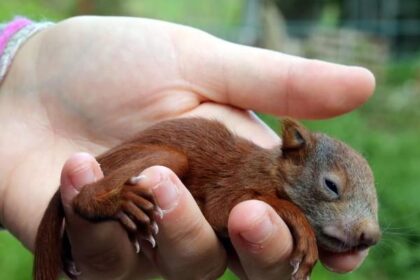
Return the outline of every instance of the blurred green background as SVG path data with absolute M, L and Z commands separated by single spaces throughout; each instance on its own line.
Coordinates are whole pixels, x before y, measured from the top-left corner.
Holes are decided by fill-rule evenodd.
M 83 14 L 140 16 L 167 20 L 194 26 L 231 41 L 278 50 L 302 56 L 349 64 L 366 66 L 374 72 L 377 79 L 377 89 L 375 95 L 361 108 L 347 115 L 330 120 L 305 122 L 309 127 L 329 134 L 345 141 L 365 155 L 373 168 L 376 178 L 380 204 L 380 220 L 383 230 L 383 241 L 370 251 L 368 258 L 358 270 L 346 275 L 336 275 L 317 265 L 312 279 L 408 279 L 420 279 L 420 73 L 420 0 L 370 0 L 320 0 L 316 1 L 290 0 L 277 1 L 263 0 L 210 0 L 206 1 L 186 0 L 113 0 L 78 1 L 60 0 L 15 0 L 0 2 L 0 21 L 10 20 L 16 15 L 23 15 L 38 20 L 50 20 L 57 21 L 71 16 Z M 32 255 L 5 231 L 0 233 L 0 279 L 30 279 Z M 261 115 L 264 120 L 275 128 L 276 120 L 271 116 Z M 237 279 L 231 273 L 227 272 L 223 279 Z

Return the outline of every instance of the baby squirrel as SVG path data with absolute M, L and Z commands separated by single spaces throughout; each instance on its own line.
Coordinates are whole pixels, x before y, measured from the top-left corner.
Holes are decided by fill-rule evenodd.
M 297 122 L 287 118 L 283 120 L 282 145 L 269 149 L 265 149 L 231 132 L 221 122 L 199 118 L 184 118 L 161 122 L 141 132 L 132 140 L 121 144 L 97 157 L 105 177 L 95 183 L 85 186 L 73 202 L 74 209 L 81 216 L 91 221 L 119 220 L 139 251 L 137 238 L 145 238 L 153 244 L 157 229 L 154 217 L 159 211 L 149 190 L 141 186 L 139 174 L 148 167 L 155 165 L 163 165 L 173 170 L 193 195 L 205 217 L 222 240 L 228 238 L 227 229 L 228 216 L 232 208 L 241 201 L 252 199 L 264 200 L 276 211 L 289 227 L 294 241 L 294 247 L 290 261 L 293 268 L 292 280 L 306 280 L 318 258 L 318 247 L 333 252 L 346 252 L 365 249 L 377 243 L 380 238 L 377 213 L 377 200 L 372 171 L 364 158 L 345 144 L 320 133 L 312 133 Z M 72 278 L 70 246 L 66 234 L 62 232 L 64 213 L 59 192 L 57 192 L 49 204 L 38 230 L 35 249 L 34 280 L 58 279 L 61 268 Z

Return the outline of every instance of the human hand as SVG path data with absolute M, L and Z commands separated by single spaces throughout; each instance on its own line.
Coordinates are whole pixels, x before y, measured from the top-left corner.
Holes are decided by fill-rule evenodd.
M 369 72 L 361 68 L 347 67 L 299 58 L 269 51 L 231 44 L 194 29 L 158 21 L 129 18 L 111 18 L 83 17 L 67 20 L 34 36 L 22 47 L 1 88 L 0 116 L 8 135 L 2 135 L 2 154 L 4 161 L 0 167 L 1 176 L 10 178 L 2 184 L 2 221 L 28 246 L 32 248 L 35 232 L 44 208 L 55 189 L 60 166 L 74 151 L 87 151 L 96 155 L 139 131 L 163 119 L 195 115 L 220 119 L 239 134 L 263 146 L 273 146 L 280 140 L 247 110 L 251 109 L 268 113 L 305 118 L 325 118 L 349 111 L 366 101 L 374 88 L 374 79 Z M 268 241 L 287 248 L 276 252 L 269 247 L 256 253 L 235 241 L 235 234 L 248 228 L 246 223 L 236 222 L 244 208 L 249 212 L 261 204 L 240 204 L 231 214 L 230 222 L 232 238 L 242 264 L 249 263 L 244 259 L 256 260 L 254 271 L 262 270 L 270 260 L 274 263 L 287 259 L 291 244 L 290 234 L 279 217 L 275 217 L 276 233 Z M 363 256 L 345 256 L 323 257 L 323 261 L 336 270 L 353 269 Z M 196 217 L 195 223 L 208 227 L 200 214 L 190 214 Z M 190 269 L 194 259 L 189 257 L 181 267 Z M 33 197 L 33 205 L 24 205 L 23 197 Z M 138 266 L 139 258 L 132 256 L 129 262 Z M 246 269 L 246 276 L 261 275 Z M 188 248 L 178 248 L 180 252 L 197 247 L 191 244 Z M 286 236 L 283 243 L 277 242 L 281 236 Z M 213 244 L 216 252 L 219 245 Z M 20 209 L 12 214 L 12 209 Z M 280 271 L 272 274 L 280 275 Z

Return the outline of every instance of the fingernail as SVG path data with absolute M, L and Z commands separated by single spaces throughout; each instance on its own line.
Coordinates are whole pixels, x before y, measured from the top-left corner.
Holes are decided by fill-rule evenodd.
M 78 190 L 80 190 L 84 185 L 92 183 L 96 181 L 96 177 L 94 173 L 92 165 L 89 163 L 85 164 L 83 164 L 79 166 L 75 169 L 71 171 L 70 177 L 70 181 L 73 187 L 77 189 Z
M 177 186 L 172 181 L 169 177 L 165 177 L 161 179 L 161 180 L 152 190 L 157 204 L 164 214 L 170 211 L 176 207 L 178 203 L 179 197 L 179 190 Z
M 252 228 L 246 231 L 241 232 L 240 234 L 242 238 L 251 243 L 257 244 L 261 244 L 262 243 L 270 237 L 273 231 L 273 224 L 270 218 L 267 214 L 268 213 L 264 213 L 260 218 L 257 218 L 257 221 Z

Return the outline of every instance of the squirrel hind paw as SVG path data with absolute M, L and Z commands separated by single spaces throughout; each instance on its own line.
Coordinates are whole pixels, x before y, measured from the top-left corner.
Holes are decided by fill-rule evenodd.
M 163 211 L 158 208 L 151 193 L 151 190 L 147 188 L 139 181 L 136 185 L 126 184 L 121 193 L 121 198 L 120 211 L 116 217 L 125 228 L 133 243 L 137 253 L 142 249 L 139 248 L 143 246 L 142 242 L 147 241 L 154 249 L 156 246 L 156 241 L 155 236 L 159 233 L 159 228 L 156 220 L 157 216 L 162 217 Z M 140 181 L 142 176 L 132 177 L 131 183 L 135 183 L 140 177 Z

